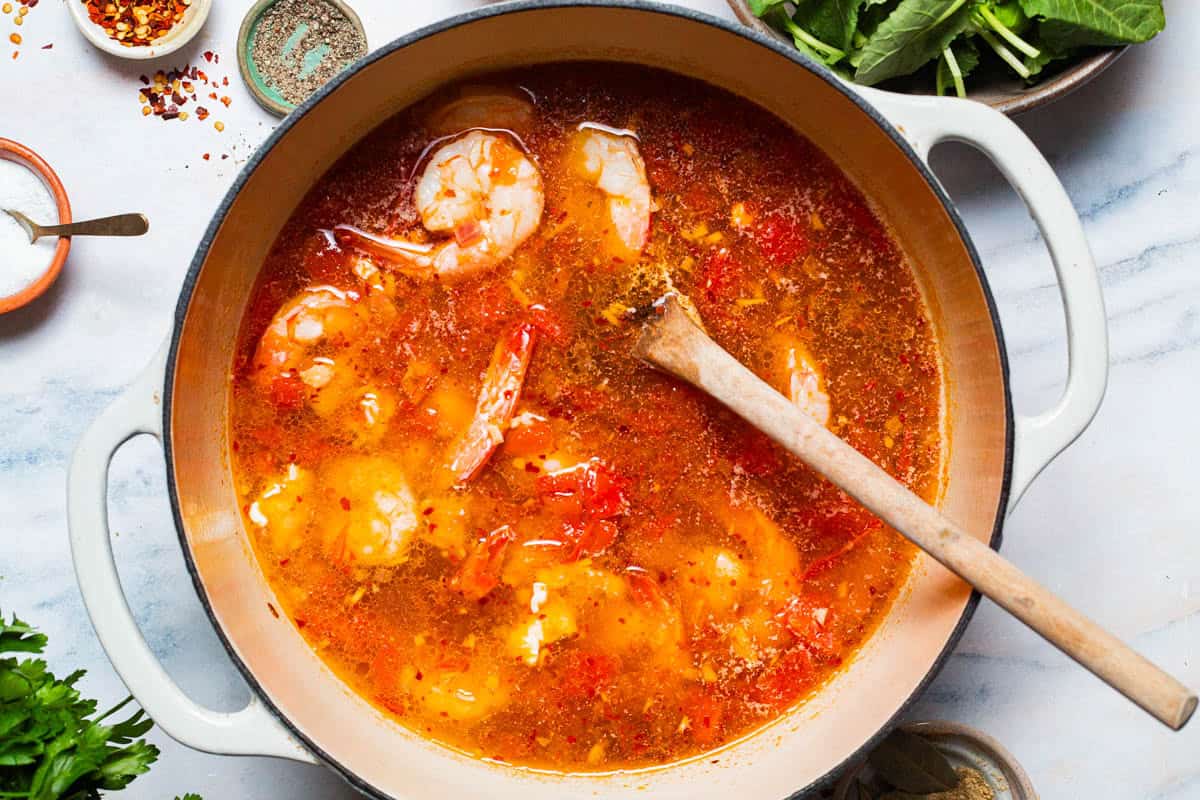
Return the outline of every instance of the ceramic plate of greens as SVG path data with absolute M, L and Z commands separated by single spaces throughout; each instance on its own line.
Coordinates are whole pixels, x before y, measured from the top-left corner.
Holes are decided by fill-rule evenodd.
M 785 42 L 855 83 L 908 93 L 957 95 L 976 99 L 1011 115 L 1057 100 L 1094 77 L 1113 63 L 1127 45 L 1144 43 L 1159 33 L 1166 24 L 1162 0 L 727 0 L 742 22 Z

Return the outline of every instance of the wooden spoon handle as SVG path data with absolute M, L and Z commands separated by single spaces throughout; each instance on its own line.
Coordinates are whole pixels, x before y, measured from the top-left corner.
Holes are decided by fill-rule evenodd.
M 803 412 L 716 344 L 689 318 L 676 299 L 669 296 L 661 302 L 659 318 L 649 322 L 635 349 L 636 356 L 706 391 L 837 485 L 946 567 L 1170 728 L 1180 730 L 1196 709 L 1197 697 L 1191 690 L 1046 589 L 986 545 L 958 527 L 881 468 Z

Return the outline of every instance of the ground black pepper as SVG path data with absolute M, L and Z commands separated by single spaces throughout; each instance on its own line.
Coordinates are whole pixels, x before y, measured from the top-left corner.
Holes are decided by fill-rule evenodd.
M 288 103 L 298 104 L 340 72 L 345 66 L 367 53 L 366 41 L 354 23 L 334 5 L 323 0 L 279 0 L 264 13 L 258 25 L 251 51 L 255 67 L 268 85 L 275 89 Z

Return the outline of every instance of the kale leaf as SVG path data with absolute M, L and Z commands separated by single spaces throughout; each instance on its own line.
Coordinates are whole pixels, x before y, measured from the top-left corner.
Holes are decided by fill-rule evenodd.
M 994 55 L 995 61 L 1031 83 L 1049 63 L 1076 56 L 1083 48 L 1144 42 L 1157 34 L 1165 25 L 1162 0 L 747 0 L 751 11 L 790 36 L 800 53 L 868 86 L 913 73 L 933 62 L 937 93 L 966 94 L 964 79 Z
M 865 0 L 810 0 L 810 2 L 799 4 L 793 19 L 795 23 L 806 30 L 819 40 L 844 52 L 852 47 L 854 34 L 858 27 L 858 14 Z
M 1165 27 L 1165 17 L 1162 0 L 1020 0 L 1025 14 L 1039 21 L 1038 31 L 1043 45 L 1058 53 L 1085 46 L 1103 46 L 1139 43 L 1149 40 Z
M 950 42 L 966 30 L 970 20 L 971 6 L 964 0 L 904 0 L 879 26 L 865 44 L 854 78 L 859 83 L 871 85 L 890 78 L 911 74 L 927 63 L 939 57 Z

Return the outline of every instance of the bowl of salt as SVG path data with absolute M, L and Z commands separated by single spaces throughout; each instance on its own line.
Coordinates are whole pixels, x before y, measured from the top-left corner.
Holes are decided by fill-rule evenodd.
M 63 185 L 48 163 L 28 147 L 0 137 L 0 314 L 20 308 L 40 296 L 54 283 L 61 271 L 70 247 L 70 239 L 65 237 L 41 239 L 32 243 L 28 231 L 1 209 L 16 210 L 34 219 L 63 224 L 71 222 L 70 204 Z

